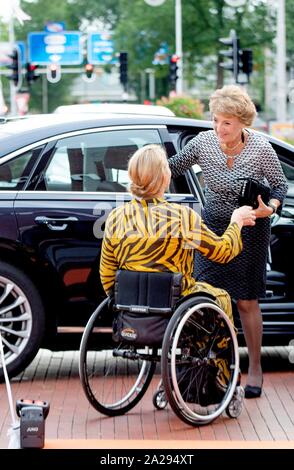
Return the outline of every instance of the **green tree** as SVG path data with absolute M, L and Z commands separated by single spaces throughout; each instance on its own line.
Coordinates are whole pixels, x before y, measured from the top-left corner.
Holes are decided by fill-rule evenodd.
M 286 22 L 286 38 L 287 56 L 289 60 L 288 66 L 294 68 L 294 45 L 293 28 L 294 8 L 294 4 L 293 0 L 286 0 L 285 5 L 286 3 L 286 12 L 285 16 Z
M 183 42 L 185 72 L 185 78 L 190 85 L 196 80 L 202 79 L 207 81 L 207 73 L 203 65 L 205 61 L 216 79 L 208 85 L 212 88 L 223 85 L 223 70 L 218 64 L 223 60 L 219 53 L 223 46 L 219 43 L 218 39 L 229 35 L 231 29 L 235 29 L 240 39 L 242 48 L 253 48 L 255 68 L 258 74 L 263 75 L 263 50 L 266 45 L 271 44 L 274 36 L 274 17 L 268 13 L 266 3 L 257 0 L 248 0 L 243 8 L 229 8 L 223 0 L 185 0 L 182 4 Z M 102 7 L 100 3 L 96 10 L 97 16 L 102 22 L 114 29 L 117 50 L 129 50 L 129 65 L 130 83 L 137 91 L 140 86 L 141 77 L 145 69 L 151 67 L 154 54 L 162 42 L 168 42 L 170 53 L 175 53 L 175 0 L 166 0 L 161 7 L 150 7 L 142 0 L 118 0 L 114 2 L 110 0 L 105 0 Z M 154 66 L 157 80 L 163 82 L 168 72 L 167 66 Z M 89 13 L 93 14 L 93 2 L 89 1 Z M 82 3 L 76 0 L 75 4 Z
M 66 30 L 78 30 L 79 24 L 76 19 L 71 14 L 71 10 L 67 1 L 63 0 L 39 0 L 33 3 L 26 3 L 22 8 L 31 16 L 31 20 L 27 21 L 22 25 L 15 21 L 15 36 L 17 40 L 27 41 L 28 32 L 44 31 L 45 24 L 50 21 L 65 22 Z M 44 90 L 44 85 L 48 91 L 48 111 L 51 112 L 60 104 L 70 102 L 70 98 L 68 95 L 68 91 L 75 77 L 74 75 L 63 74 L 61 80 L 56 84 L 49 83 L 45 77 L 41 76 L 30 88 L 30 102 L 29 104 L 31 112 L 42 112 L 42 102 Z M 43 85 L 44 78 L 47 81 Z M 37 68 L 36 74 L 39 72 Z M 24 86 L 27 86 L 24 81 Z
M 105 28 L 113 31 L 116 51 L 127 50 L 129 57 L 129 83 L 139 96 L 143 97 L 142 88 L 146 67 L 155 69 L 157 97 L 167 93 L 167 85 L 168 65 L 151 65 L 155 53 L 163 42 L 168 43 L 170 55 L 175 52 L 175 0 L 167 0 L 159 7 L 150 7 L 142 0 L 60 0 L 36 0 L 25 4 L 25 9 L 33 18 L 22 26 L 16 27 L 17 39 L 25 39 L 29 31 L 43 30 L 46 21 L 64 21 L 68 30 L 81 30 L 86 33 L 90 24 L 97 29 Z M 223 71 L 219 64 L 223 59 L 219 53 L 222 46 L 217 39 L 228 36 L 231 29 L 235 29 L 243 48 L 252 48 L 254 59 L 254 73 L 251 89 L 257 94 L 257 99 L 261 100 L 263 95 L 264 51 L 265 46 L 272 48 L 276 25 L 275 12 L 268 10 L 268 3 L 262 0 L 248 0 L 243 7 L 231 8 L 222 0 L 182 0 L 182 18 L 184 65 L 184 77 L 189 86 L 201 80 L 209 90 L 222 85 L 223 81 L 231 80 L 231 73 Z M 49 106 L 54 107 L 69 98 L 67 90 L 74 76 L 63 76 L 58 85 L 49 85 Z M 294 41 L 291 35 L 291 21 L 294 11 L 293 0 L 286 0 L 287 16 L 287 49 L 290 63 L 293 64 Z M 32 100 L 36 105 L 40 102 L 41 92 L 41 81 L 37 81 L 32 88 Z

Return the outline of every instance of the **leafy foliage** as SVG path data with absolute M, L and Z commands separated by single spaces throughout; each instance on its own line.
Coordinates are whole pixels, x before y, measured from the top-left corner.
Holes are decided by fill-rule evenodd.
M 172 97 L 162 97 L 159 101 L 158 99 L 156 105 L 161 105 L 166 107 L 175 113 L 176 116 L 180 117 L 184 117 L 200 119 L 203 118 L 203 114 L 204 106 L 200 100 L 192 98 L 188 96 L 176 96 Z
M 128 50 L 129 66 L 129 86 L 134 90 L 141 101 L 148 96 L 147 89 L 146 70 L 152 68 L 155 74 L 157 98 L 168 93 L 167 78 L 169 65 L 152 65 L 154 55 L 163 42 L 168 44 L 168 54 L 176 53 L 175 40 L 175 0 L 167 0 L 159 7 L 151 7 L 142 0 L 49 0 L 37 0 L 23 3 L 23 8 L 33 18 L 22 26 L 15 23 L 16 40 L 25 40 L 29 31 L 42 31 L 47 21 L 64 21 L 67 30 L 82 30 L 86 35 L 90 27 L 99 30 L 113 30 L 116 51 Z M 230 8 L 224 0 L 182 0 L 182 15 L 184 79 L 189 86 L 205 81 L 207 90 L 211 91 L 225 82 L 232 80 L 231 72 L 224 72 L 219 64 L 223 59 L 219 52 L 223 47 L 218 40 L 221 37 L 228 37 L 232 28 L 236 31 L 241 43 L 241 48 L 253 48 L 254 70 L 251 90 L 256 95 L 256 101 L 263 102 L 264 86 L 264 47 L 274 48 L 274 39 L 276 27 L 276 11 L 266 0 L 248 0 L 243 7 Z M 70 98 L 67 93 L 74 76 L 64 75 L 58 85 L 49 86 L 49 110 Z M 287 54 L 290 66 L 294 66 L 294 44 L 291 21 L 294 13 L 294 0 L 286 0 L 287 42 Z M 42 85 L 40 79 L 31 88 L 33 106 L 41 108 Z
M 293 28 L 294 8 L 294 4 L 293 0 L 286 0 L 285 4 L 286 6 L 286 12 L 285 16 L 286 22 L 286 34 L 287 56 L 289 59 L 289 66 L 294 67 L 294 45 Z

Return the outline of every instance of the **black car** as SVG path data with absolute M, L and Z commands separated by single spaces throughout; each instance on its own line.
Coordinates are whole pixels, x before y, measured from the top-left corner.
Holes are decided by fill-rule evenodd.
M 129 200 L 127 166 L 128 157 L 141 146 L 152 143 L 164 145 L 169 157 L 181 148 L 197 133 L 211 128 L 211 122 L 165 116 L 131 115 L 89 115 L 67 116 L 54 114 L 29 117 L 8 122 L 4 118 L 0 125 L 0 195 L 1 201 L 0 222 L 0 326 L 8 369 L 11 376 L 16 375 L 28 365 L 41 346 L 54 350 L 78 348 L 84 325 L 97 304 L 104 296 L 99 277 L 99 257 L 105 219 L 112 208 Z M 289 183 L 289 191 L 282 213 L 272 218 L 271 248 L 269 252 L 267 297 L 261 300 L 264 322 L 264 344 L 287 344 L 294 336 L 294 266 L 292 253 L 294 238 L 294 147 L 267 135 L 278 154 Z M 184 175 L 172 181 L 167 196 L 168 200 L 189 205 L 199 212 L 204 199 L 200 169 L 197 165 Z

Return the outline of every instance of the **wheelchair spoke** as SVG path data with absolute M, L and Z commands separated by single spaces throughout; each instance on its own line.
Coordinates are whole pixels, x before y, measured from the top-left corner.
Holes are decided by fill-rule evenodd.
M 238 349 L 234 330 L 226 316 L 215 303 L 190 298 L 181 305 L 170 322 L 164 339 L 163 350 L 163 356 L 169 357 L 168 364 L 162 360 L 163 381 L 167 397 L 174 412 L 184 421 L 190 424 L 197 425 L 206 424 L 217 418 L 227 407 L 233 394 L 237 379 L 237 370 L 239 366 Z
M 150 360 L 149 350 L 137 352 L 134 348 L 113 342 L 112 348 L 108 346 L 112 342 L 109 337 L 105 341 L 105 334 L 109 333 L 109 329 L 101 327 L 104 317 L 99 312 L 95 311 L 92 316 L 87 325 L 82 339 L 80 351 L 80 378 L 87 398 L 93 407 L 98 411 L 109 416 L 113 416 L 123 414 L 130 410 L 138 403 L 145 393 L 152 378 L 155 368 L 155 363 Z M 103 347 L 104 343 L 107 347 Z

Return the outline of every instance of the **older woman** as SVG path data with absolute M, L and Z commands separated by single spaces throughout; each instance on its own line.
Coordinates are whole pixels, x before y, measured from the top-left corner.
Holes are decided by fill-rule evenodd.
M 130 191 L 134 197 L 131 201 L 113 210 L 107 218 L 102 247 L 100 266 L 100 276 L 105 292 L 109 294 L 114 284 L 116 271 L 120 269 L 158 272 L 167 271 L 183 273 L 182 288 L 182 294 L 186 295 L 193 292 L 203 291 L 213 295 L 219 305 L 232 320 L 231 303 L 230 298 L 226 291 L 216 288 L 205 282 L 196 282 L 192 275 L 194 249 L 199 251 L 208 258 L 222 264 L 228 262 L 240 253 L 242 246 L 240 231 L 244 225 L 255 225 L 255 214 L 251 207 L 245 206 L 234 211 L 223 234 L 217 236 L 203 224 L 199 216 L 191 209 L 184 205 L 169 203 L 164 199 L 164 192 L 169 185 L 171 174 L 163 147 L 156 145 L 149 145 L 141 148 L 130 158 L 128 171 L 131 182 Z
M 261 365 L 262 319 L 258 299 L 265 296 L 266 280 L 266 266 L 270 233 L 270 216 L 277 211 L 287 193 L 287 184 L 278 157 L 269 142 L 263 137 L 249 130 L 256 115 L 256 110 L 254 104 L 244 89 L 234 85 L 229 85 L 215 91 L 210 98 L 209 104 L 213 119 L 214 130 L 199 133 L 176 155 L 169 160 L 170 166 L 173 176 L 177 176 L 196 163 L 201 166 L 205 183 L 206 203 L 202 214 L 204 222 L 214 232 L 219 235 L 224 231 L 228 224 L 232 213 L 238 205 L 238 194 L 241 185 L 240 178 L 252 177 L 262 182 L 266 179 L 271 188 L 271 198 L 267 206 L 259 196 L 259 204 L 255 212 L 257 219 L 255 227 L 247 227 L 242 231 L 243 249 L 242 253 L 228 264 L 220 265 L 204 257 L 198 252 L 195 257 L 195 274 L 197 281 L 204 281 L 223 288 L 236 300 L 248 349 L 249 366 L 245 397 L 252 398 L 261 396 L 263 378 Z

